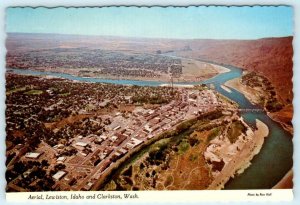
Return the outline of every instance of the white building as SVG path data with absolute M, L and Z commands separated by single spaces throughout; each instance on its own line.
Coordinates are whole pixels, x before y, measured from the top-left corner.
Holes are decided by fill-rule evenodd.
M 141 144 L 143 141 L 136 138 L 132 137 L 128 143 L 126 143 L 126 147 L 129 149 L 132 149 Z
M 61 163 L 65 161 L 66 159 L 66 157 L 59 157 L 57 160 L 57 162 Z
M 55 174 L 52 176 L 54 180 L 58 181 L 59 180 L 67 173 L 64 171 L 60 171 L 62 170 L 59 171 Z
M 83 147 L 87 146 L 87 143 L 83 142 L 77 142 L 75 145 Z
M 32 159 L 36 159 L 43 153 L 33 152 L 29 152 L 25 154 L 25 157 L 28 158 Z

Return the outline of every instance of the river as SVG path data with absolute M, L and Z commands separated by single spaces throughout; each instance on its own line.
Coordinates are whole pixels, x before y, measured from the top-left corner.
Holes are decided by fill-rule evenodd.
M 264 112 L 242 112 L 241 114 L 247 124 L 255 127 L 256 119 L 259 119 L 269 127 L 269 136 L 266 138 L 259 154 L 255 156 L 251 162 L 251 166 L 246 169 L 243 173 L 233 178 L 226 184 L 225 189 L 268 189 L 273 187 L 293 166 L 293 146 L 291 134 L 282 128 L 280 124 L 274 121 Z M 242 76 L 242 69 L 228 65 L 221 65 L 231 70 L 228 72 L 220 74 L 210 79 L 201 82 L 187 83 L 177 83 L 182 85 L 186 84 L 193 85 L 202 83 L 209 84 L 213 84 L 216 90 L 225 96 L 238 103 L 240 108 L 245 109 L 258 109 L 258 105 L 253 105 L 245 96 L 236 90 L 231 89 L 232 92 L 228 92 L 221 88 L 221 85 L 229 80 Z M 130 85 L 147 86 L 157 86 L 170 82 L 149 81 L 127 80 L 116 80 L 96 78 L 79 77 L 68 74 L 20 69 L 6 69 L 9 71 L 15 73 L 42 76 L 53 76 L 73 80 L 88 82 L 92 82 L 109 83 Z

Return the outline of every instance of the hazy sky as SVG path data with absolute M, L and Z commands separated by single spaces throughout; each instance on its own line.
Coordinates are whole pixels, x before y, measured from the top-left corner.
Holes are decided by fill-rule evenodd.
M 83 8 L 56 8 L 52 9 L 42 8 L 8 8 L 6 11 L 6 32 L 41 33 L 77 34 L 92 35 L 109 35 L 118 36 L 172 38 L 190 39 L 194 38 L 217 39 L 254 39 L 266 37 L 276 37 L 293 35 L 293 8 L 284 6 L 276 7 L 212 7 L 203 7 L 175 8 L 171 7 L 165 8 L 156 7 L 148 8 L 126 7 Z

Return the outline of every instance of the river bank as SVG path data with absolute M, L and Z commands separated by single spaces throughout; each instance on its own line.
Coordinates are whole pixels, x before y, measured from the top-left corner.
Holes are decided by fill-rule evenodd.
M 241 78 L 239 77 L 240 78 L 235 78 L 228 81 L 224 84 L 224 85 L 234 89 L 240 92 L 253 104 L 259 104 L 260 100 L 260 98 L 257 94 L 256 90 L 247 86 L 242 84 L 241 82 Z M 289 125 L 288 126 L 288 122 L 292 120 L 293 112 L 293 108 L 289 108 L 289 104 L 279 111 L 274 113 L 267 112 L 267 115 L 273 120 L 279 123 L 283 128 L 284 129 L 290 133 L 293 134 L 293 127 Z
M 244 85 L 240 82 L 241 78 L 239 77 L 240 78 L 235 78 L 230 80 L 226 82 L 225 83 L 224 85 L 228 87 L 232 88 L 240 92 L 245 95 L 246 98 L 253 104 L 259 104 L 259 97 L 256 93 L 255 89 L 248 87 Z
M 251 140 L 247 141 L 240 150 L 231 161 L 226 164 L 220 173 L 215 177 L 213 181 L 208 188 L 210 190 L 214 190 L 223 189 L 225 185 L 229 180 L 230 178 L 234 178 L 236 174 L 241 174 L 245 169 L 251 165 L 251 161 L 255 155 L 257 155 L 260 151 L 264 142 L 264 138 L 268 136 L 269 132 L 269 130 L 268 126 L 261 121 L 260 120 L 256 120 L 256 124 L 257 128 L 254 132 L 250 132 L 247 137 L 251 137 Z

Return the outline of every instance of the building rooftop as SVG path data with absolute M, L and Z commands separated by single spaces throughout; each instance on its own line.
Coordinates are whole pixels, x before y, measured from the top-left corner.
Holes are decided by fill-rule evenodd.
M 59 180 L 67 173 L 64 171 L 60 171 L 62 170 L 59 171 L 51 177 L 55 178 L 54 179 L 58 181 Z
M 61 162 L 65 161 L 66 157 L 59 157 L 57 160 L 57 162 Z
M 26 159 L 27 158 L 36 159 L 43 153 L 33 152 L 29 152 L 25 154 Z
M 75 145 L 83 147 L 87 146 L 87 143 L 83 142 L 77 142 Z

